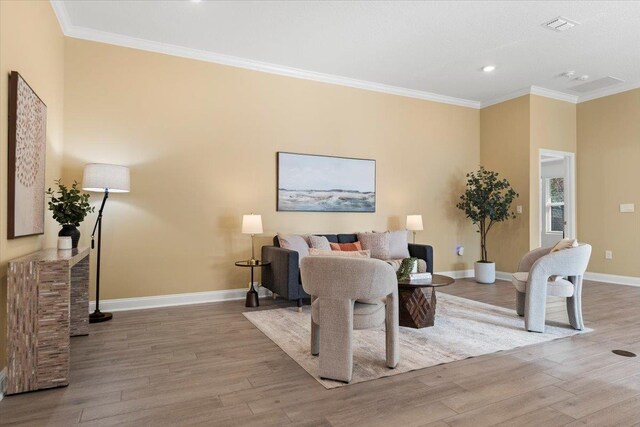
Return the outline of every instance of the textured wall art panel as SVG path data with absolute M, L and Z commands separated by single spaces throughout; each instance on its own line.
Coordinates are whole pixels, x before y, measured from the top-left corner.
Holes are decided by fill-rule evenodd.
M 8 194 L 8 237 L 13 238 L 44 233 L 45 167 L 47 107 L 44 103 L 27 83 L 18 72 L 12 71 L 9 81 L 9 123 Z

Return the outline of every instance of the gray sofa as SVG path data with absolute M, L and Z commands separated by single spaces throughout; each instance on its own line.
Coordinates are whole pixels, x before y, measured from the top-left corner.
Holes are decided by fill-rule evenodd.
M 298 252 L 279 247 L 279 242 L 276 235 L 273 239 L 273 246 L 263 246 L 261 252 L 261 259 L 272 263 L 262 269 L 262 286 L 280 296 L 292 301 L 297 301 L 298 307 L 301 307 L 304 299 L 311 298 L 302 288 Z M 433 273 L 433 246 L 409 243 L 408 248 L 410 256 L 421 259 L 426 262 L 428 272 Z M 357 241 L 357 234 L 317 234 L 321 236 L 325 236 L 331 243 L 352 243 Z

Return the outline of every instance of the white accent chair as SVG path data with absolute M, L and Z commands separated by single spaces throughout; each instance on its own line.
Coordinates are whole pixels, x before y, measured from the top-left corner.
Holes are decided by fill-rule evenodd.
M 320 356 L 319 365 L 319 377 L 345 382 L 351 382 L 353 365 L 352 330 L 376 328 L 384 324 L 386 329 L 386 366 L 394 369 L 399 361 L 399 323 L 397 278 L 394 269 L 388 264 L 381 260 L 366 258 L 347 258 L 327 256 L 308 256 L 301 260 L 301 275 L 303 288 L 311 297 L 311 354 Z
M 584 329 L 581 300 L 583 276 L 586 270 L 591 254 L 592 248 L 589 244 L 581 244 L 576 247 L 551 252 L 551 248 L 542 248 L 536 249 L 526 254 L 519 263 L 518 272 L 512 275 L 512 282 L 516 290 L 516 308 L 518 315 L 525 317 L 525 328 L 532 332 L 544 332 L 546 301 L 547 296 L 565 297 L 570 324 L 575 329 L 580 330 Z

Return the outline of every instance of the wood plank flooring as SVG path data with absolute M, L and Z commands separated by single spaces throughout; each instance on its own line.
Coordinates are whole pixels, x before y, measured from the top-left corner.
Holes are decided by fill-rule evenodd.
M 242 316 L 244 301 L 237 301 L 116 313 L 112 322 L 91 325 L 91 336 L 72 338 L 71 385 L 65 388 L 8 396 L 0 404 L 0 425 L 48 426 L 183 425 L 268 426 L 292 425 L 299 426 L 475 426 L 640 426 L 640 358 L 626 358 L 612 354 L 611 349 L 626 349 L 640 354 L 640 288 L 586 282 L 583 303 L 586 325 L 596 330 L 592 333 L 488 355 L 331 390 L 326 390 Z M 439 291 L 513 309 L 515 292 L 509 282 L 498 282 L 492 286 L 461 280 Z M 547 318 L 568 322 L 563 299 L 549 299 Z M 281 300 L 262 299 L 260 310 L 292 305 Z

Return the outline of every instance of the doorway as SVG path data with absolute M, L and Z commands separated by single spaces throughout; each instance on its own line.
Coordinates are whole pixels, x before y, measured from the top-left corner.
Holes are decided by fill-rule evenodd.
M 576 238 L 575 171 L 575 153 L 546 150 L 540 150 L 539 162 L 540 170 L 540 184 L 539 188 L 540 206 L 539 213 L 540 247 L 549 247 L 554 245 L 563 238 Z

